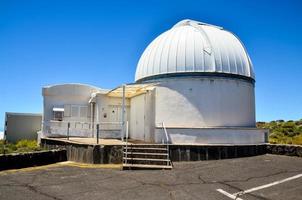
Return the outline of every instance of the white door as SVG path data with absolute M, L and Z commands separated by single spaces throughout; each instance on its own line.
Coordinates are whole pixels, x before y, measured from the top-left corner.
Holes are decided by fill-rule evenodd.
M 144 142 L 145 138 L 145 131 L 144 127 L 145 121 L 145 96 L 144 94 L 132 98 L 131 101 L 130 116 L 131 120 L 130 125 L 130 136 L 132 139 L 143 140 Z

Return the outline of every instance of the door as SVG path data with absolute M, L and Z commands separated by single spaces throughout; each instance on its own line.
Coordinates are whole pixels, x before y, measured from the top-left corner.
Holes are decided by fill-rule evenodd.
M 130 137 L 133 139 L 141 140 L 145 141 L 145 117 L 145 96 L 144 94 L 132 98 L 131 101 L 131 105 L 130 112 L 131 112 L 130 116 L 131 120 L 130 127 Z

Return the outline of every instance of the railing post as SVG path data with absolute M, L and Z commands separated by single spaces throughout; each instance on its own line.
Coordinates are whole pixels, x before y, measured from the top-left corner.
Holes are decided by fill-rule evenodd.
M 126 164 L 127 164 L 127 160 L 128 146 L 128 131 L 129 125 L 127 120 L 126 125 L 126 153 L 125 158 L 126 156 L 125 163 Z
M 121 115 L 122 114 L 121 116 L 122 120 L 122 124 L 121 137 L 121 141 L 124 141 L 125 131 L 125 100 L 126 96 L 125 98 L 126 85 L 124 84 L 122 87 L 122 93 L 123 91 L 122 96 L 122 111 Z
M 70 122 L 68 122 L 67 137 L 67 140 L 69 140 L 69 134 L 70 126 Z
M 97 131 L 97 135 L 96 140 L 97 138 L 97 144 L 99 144 L 99 124 L 97 124 L 96 127 Z

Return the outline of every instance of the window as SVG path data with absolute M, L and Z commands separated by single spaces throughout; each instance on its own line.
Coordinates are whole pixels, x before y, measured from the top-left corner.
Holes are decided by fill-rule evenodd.
M 88 106 L 76 105 L 71 105 L 71 117 L 76 118 L 85 118 L 89 117 L 89 113 Z
M 58 121 L 62 121 L 63 120 L 64 112 L 64 108 L 58 108 L 54 107 L 53 110 L 53 120 Z

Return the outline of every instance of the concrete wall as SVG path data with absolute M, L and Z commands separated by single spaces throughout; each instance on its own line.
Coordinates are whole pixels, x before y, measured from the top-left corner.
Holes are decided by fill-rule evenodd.
M 5 139 L 10 142 L 17 142 L 18 140 L 25 139 L 36 140 L 37 138 L 37 132 L 41 130 L 42 119 L 42 115 L 40 114 L 20 113 L 5 113 Z
M 155 120 L 156 124 L 163 123 L 164 121 L 167 127 L 185 127 L 190 128 L 213 127 L 255 127 L 255 103 L 254 88 L 253 84 L 247 81 L 238 79 L 211 77 L 195 78 L 179 77 L 177 78 L 173 78 L 159 79 L 159 83 L 156 87 L 156 91 L 155 106 L 156 104 Z
M 197 128 L 193 129 L 187 128 L 167 128 L 168 136 L 169 134 L 169 139 L 172 144 L 262 144 L 268 142 L 268 130 L 264 129 L 250 128 Z M 159 143 L 161 142 L 164 135 L 163 129 L 161 127 L 157 127 L 155 133 L 155 141 Z

